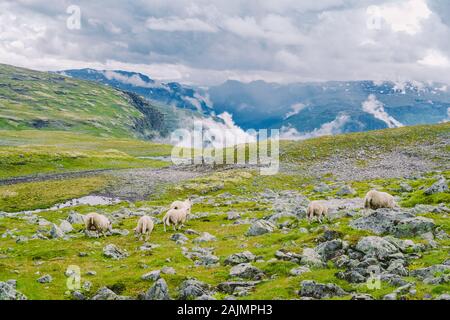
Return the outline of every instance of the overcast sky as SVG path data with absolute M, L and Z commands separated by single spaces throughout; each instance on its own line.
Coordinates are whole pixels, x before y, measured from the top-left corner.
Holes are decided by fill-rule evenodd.
M 450 82 L 450 0 L 259 0 L 188 1 L 184 0 L 145 0 L 129 1 L 107 0 L 96 1 L 80 0 L 2 0 L 0 4 L 0 62 L 42 70 L 55 70 L 90 67 L 104 69 L 121 69 L 145 73 L 153 78 L 207 86 L 231 79 L 249 81 L 261 79 L 276 82 L 338 80 L 409 80 Z M 77 12 L 80 8 L 80 29 L 77 28 Z

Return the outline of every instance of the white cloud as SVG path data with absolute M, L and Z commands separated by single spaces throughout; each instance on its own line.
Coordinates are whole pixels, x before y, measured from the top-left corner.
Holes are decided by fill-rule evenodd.
M 290 117 L 299 113 L 306 107 L 304 104 L 300 103 L 296 103 L 296 104 L 291 105 L 290 109 L 292 110 L 287 113 L 286 112 L 284 119 L 286 119 Z
M 376 23 L 381 23 L 383 19 L 390 27 L 394 32 L 404 32 L 411 35 L 415 35 L 422 30 L 422 22 L 430 17 L 432 12 L 427 5 L 426 0 L 411 0 L 407 1 L 400 1 L 383 5 L 375 5 L 368 7 L 367 12 L 369 18 L 373 19 L 371 23 L 373 23 L 375 28 L 379 27 Z
M 140 76 L 136 74 L 131 76 L 124 75 L 113 71 L 105 71 L 103 72 L 106 78 L 110 80 L 116 80 L 126 84 L 129 84 L 134 86 L 143 87 L 152 87 L 152 85 L 143 80 Z
M 186 19 L 175 17 L 161 18 L 149 17 L 146 22 L 146 27 L 152 30 L 174 32 L 174 31 L 187 32 L 194 32 L 192 31 L 201 32 L 215 32 L 217 31 L 216 27 L 209 24 L 196 18 L 184 18 Z
M 373 115 L 376 118 L 386 123 L 389 128 L 401 127 L 404 125 L 398 121 L 391 116 L 385 111 L 384 106 L 382 102 L 378 101 L 375 95 L 371 94 L 372 95 L 369 95 L 367 100 L 362 103 L 362 107 L 363 111 Z
M 287 140 L 302 140 L 317 137 L 329 135 L 334 135 L 342 133 L 342 129 L 345 124 L 351 119 L 347 114 L 340 114 L 332 121 L 324 124 L 319 128 L 307 133 L 300 133 L 297 129 L 290 127 L 281 127 L 280 139 Z
M 444 54 L 437 50 L 430 49 L 422 59 L 418 60 L 418 63 L 422 65 L 433 67 L 450 67 L 450 62 L 448 58 Z

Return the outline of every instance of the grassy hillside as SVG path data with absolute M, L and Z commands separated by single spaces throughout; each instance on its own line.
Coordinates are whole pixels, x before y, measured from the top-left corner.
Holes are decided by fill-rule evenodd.
M 20 130 L 31 129 L 68 131 L 110 137 L 144 138 L 152 136 L 154 130 L 161 130 L 162 114 L 148 104 L 141 108 L 137 108 L 130 96 L 117 90 L 90 82 L 77 80 L 55 74 L 34 71 L 6 65 L 0 65 L 0 129 L 7 130 Z

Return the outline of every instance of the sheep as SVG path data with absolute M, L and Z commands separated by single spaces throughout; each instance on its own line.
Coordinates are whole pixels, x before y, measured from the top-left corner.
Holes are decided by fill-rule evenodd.
M 309 203 L 307 210 L 307 218 L 309 222 L 316 216 L 319 222 L 322 223 L 322 216 L 326 218 L 328 218 L 328 207 L 324 204 L 317 201 L 313 201 Z
M 98 235 L 101 232 L 105 237 L 106 235 L 106 231 L 112 231 L 112 225 L 110 221 L 106 216 L 93 212 L 91 213 L 87 214 L 84 219 L 85 223 L 86 231 L 96 231 Z
M 143 235 L 144 236 L 145 236 L 143 240 L 147 242 L 154 227 L 154 225 L 153 220 L 148 216 L 142 216 L 138 221 L 137 226 L 134 230 L 136 236 L 139 235 L 139 239 L 141 240 Z
M 175 201 L 171 204 L 170 209 L 179 209 L 183 208 L 183 207 L 187 209 L 187 214 L 190 214 L 192 205 L 192 202 L 190 198 L 186 199 L 188 200 L 182 201 Z
M 190 211 L 190 209 L 183 207 L 184 208 L 176 209 L 174 208 L 169 210 L 163 218 L 162 220 L 164 227 L 164 232 L 166 232 L 166 226 L 170 226 L 172 224 L 173 226 L 174 232 L 179 224 L 181 229 L 181 227 L 183 227 L 185 222 L 187 218 L 188 211 Z
M 367 208 L 373 209 L 375 210 L 379 208 L 393 208 L 397 207 L 397 205 L 393 196 L 385 192 L 380 192 L 376 190 L 370 190 L 366 195 L 364 201 L 364 207 Z

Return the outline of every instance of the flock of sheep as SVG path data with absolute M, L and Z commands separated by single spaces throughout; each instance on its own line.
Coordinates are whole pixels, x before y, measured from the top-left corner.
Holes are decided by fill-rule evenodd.
M 174 231 L 183 227 L 188 215 L 191 211 L 192 203 L 190 199 L 183 201 L 174 201 L 165 215 L 162 220 L 165 233 L 166 227 L 173 226 Z M 375 190 L 371 190 L 366 195 L 364 201 L 364 207 L 372 209 L 385 208 L 393 208 L 397 206 L 393 196 L 385 192 L 380 192 Z M 85 215 L 85 224 L 86 230 L 95 231 L 99 234 L 105 235 L 105 232 L 112 230 L 112 225 L 110 221 L 106 216 L 94 212 Z M 313 201 L 309 203 L 306 216 L 309 222 L 315 217 L 322 224 L 322 218 L 328 218 L 328 207 L 320 201 Z M 153 220 L 148 216 L 142 216 L 138 221 L 137 226 L 134 230 L 136 235 L 141 241 L 143 237 L 146 242 L 149 238 L 154 226 Z

